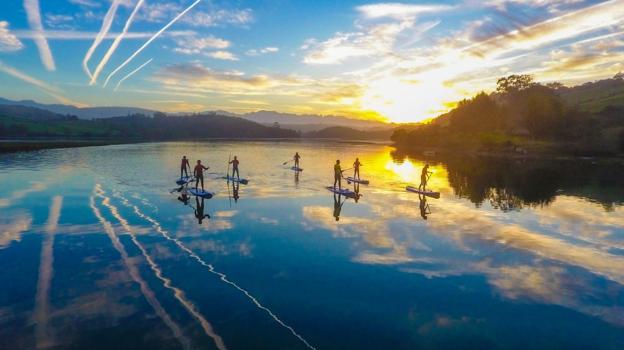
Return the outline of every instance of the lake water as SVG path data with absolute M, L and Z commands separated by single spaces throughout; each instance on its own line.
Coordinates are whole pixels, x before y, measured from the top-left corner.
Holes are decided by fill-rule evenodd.
M 624 349 L 624 167 L 615 163 L 583 161 L 524 161 L 468 158 L 432 159 L 401 154 L 386 146 L 303 142 L 192 142 L 121 145 L 0 155 L 0 348 L 5 349 L 423 349 Z M 202 204 L 194 198 L 185 206 L 174 189 L 182 154 L 209 165 L 205 187 L 217 194 L 203 202 L 204 217 L 200 224 L 195 214 Z M 335 196 L 323 187 L 333 184 L 333 162 L 340 158 L 347 169 L 358 155 L 363 164 L 362 175 L 372 184 L 359 186 L 359 200 Z M 439 200 L 404 191 L 406 185 L 419 184 L 421 167 L 428 161 L 434 174 L 428 187 L 442 192 Z M 237 189 L 223 179 L 230 154 L 239 156 L 242 176 L 251 180 Z M 283 165 L 297 150 L 302 155 L 300 175 Z

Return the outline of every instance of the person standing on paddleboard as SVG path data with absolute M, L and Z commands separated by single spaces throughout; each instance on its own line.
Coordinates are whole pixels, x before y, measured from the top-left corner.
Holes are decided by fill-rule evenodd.
M 357 157 L 355 161 L 353 164 L 354 173 L 353 178 L 356 179 L 356 177 L 359 181 L 360 177 L 360 166 L 362 165 L 358 158 Z
M 201 164 L 201 160 L 197 160 L 197 163 L 194 169 L 194 173 L 193 174 L 196 179 L 195 184 L 195 189 L 199 188 L 198 187 L 198 185 L 201 181 L 201 187 L 203 192 L 204 190 L 204 185 L 203 170 L 207 170 L 210 167 L 206 167 Z
M 240 162 L 237 160 L 237 156 L 234 156 L 233 160 L 232 160 L 228 163 L 232 164 L 232 179 L 234 176 L 235 171 L 237 176 L 237 177 L 240 181 L 239 170 L 239 168 L 238 167 Z
M 336 162 L 334 166 L 334 183 L 333 187 L 336 188 L 336 184 L 338 184 L 338 188 L 341 189 L 341 184 L 342 172 L 340 164 L 340 160 L 336 160 Z
M 428 181 L 429 176 L 433 173 L 428 171 L 429 167 L 429 164 L 426 164 L 423 168 L 421 174 L 421 182 L 418 188 L 423 190 L 424 191 L 426 190 L 426 186 Z
M 299 152 L 296 152 L 293 159 L 294 159 L 294 167 L 299 168 L 299 161 L 301 157 L 300 156 L 298 153 Z
M 185 177 L 188 177 L 188 170 L 190 170 L 190 165 L 189 161 L 186 156 L 183 156 L 182 160 L 181 161 L 181 170 L 180 168 L 181 173 L 180 173 L 181 175 L 180 177 L 182 180 L 183 174 L 187 176 Z

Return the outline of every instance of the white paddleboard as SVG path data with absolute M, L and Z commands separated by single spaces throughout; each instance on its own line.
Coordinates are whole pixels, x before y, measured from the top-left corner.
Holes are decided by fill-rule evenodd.
M 189 193 L 195 196 L 206 198 L 212 198 L 214 195 L 214 193 L 205 191 L 206 190 L 192 188 L 188 190 Z
M 346 179 L 348 182 L 352 182 L 357 183 L 368 185 L 369 184 L 369 180 L 359 179 L 351 177 L 347 177 Z
M 421 194 L 432 197 L 437 198 L 441 197 L 440 196 L 440 192 L 438 192 L 427 190 L 421 190 L 416 187 L 411 186 L 407 186 L 406 189 L 408 191 Z
M 348 197 L 352 197 L 355 196 L 355 192 L 352 191 L 348 189 L 340 189 L 329 186 L 325 187 L 330 191 L 337 194 L 343 195 Z

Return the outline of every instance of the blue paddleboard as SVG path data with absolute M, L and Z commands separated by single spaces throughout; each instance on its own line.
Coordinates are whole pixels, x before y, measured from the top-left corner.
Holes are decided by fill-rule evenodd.
M 352 191 L 348 189 L 343 188 L 341 189 L 335 188 L 331 186 L 327 186 L 326 188 L 330 191 L 337 194 L 343 195 L 349 197 L 353 197 L 356 195 L 355 192 Z
M 303 171 L 303 169 L 298 167 L 293 166 L 292 168 L 291 166 L 291 170 L 301 172 L 299 171 Z
M 192 195 L 204 198 L 212 198 L 214 195 L 214 193 L 205 191 L 201 189 L 198 189 L 192 188 L 187 191 Z
M 183 177 L 182 177 L 177 180 L 176 179 L 176 184 L 180 185 L 181 186 L 189 183 L 195 180 L 195 178 L 191 176 L 185 176 Z

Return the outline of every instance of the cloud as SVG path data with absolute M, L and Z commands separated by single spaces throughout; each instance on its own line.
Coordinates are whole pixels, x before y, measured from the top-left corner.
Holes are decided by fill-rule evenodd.
M 371 4 L 359 6 L 356 8 L 358 12 L 366 18 L 372 19 L 379 18 L 384 18 L 384 17 L 402 20 L 415 17 L 417 15 L 425 13 L 435 13 L 451 9 L 453 7 L 446 5 L 434 5 L 393 3 L 378 3 L 374 4 Z
M 222 9 L 214 11 L 201 11 L 193 14 L 183 20 L 183 22 L 192 26 L 203 27 L 212 27 L 227 24 L 240 26 L 250 24 L 253 20 L 253 13 L 251 9 L 235 10 L 229 10 Z
M 257 75 L 249 77 L 243 73 L 238 71 L 218 71 L 205 67 L 198 63 L 192 63 L 188 64 L 176 64 L 168 66 L 158 72 L 154 75 L 154 79 L 161 82 L 166 85 L 179 86 L 185 86 L 193 88 L 201 87 L 210 88 L 228 88 L 253 89 L 267 87 L 273 84 L 270 78 L 265 75 Z
M 62 95 L 63 91 L 56 87 L 37 79 L 26 74 L 14 68 L 7 65 L 0 61 L 0 72 L 3 72 L 38 88 L 45 93 L 51 96 L 60 102 L 64 104 L 69 104 L 79 106 L 82 105 L 67 98 Z
M 229 41 L 209 35 L 205 37 L 193 37 L 181 38 L 175 41 L 177 46 L 173 49 L 175 52 L 187 55 L 194 55 L 204 53 L 208 50 L 215 49 L 224 49 L 229 48 L 231 44 Z
M 56 69 L 54 59 L 47 41 L 45 37 L 41 18 L 41 14 L 38 0 L 24 0 L 23 4 L 25 9 L 30 27 L 36 34 L 34 40 L 39 52 L 41 60 L 45 68 L 49 71 L 55 71 Z
M 186 16 L 181 22 L 196 27 L 212 27 L 224 25 L 235 25 L 240 26 L 250 24 L 253 20 L 253 13 L 251 9 L 216 9 L 212 6 L 201 6 L 199 10 Z M 169 2 L 171 3 L 151 3 L 147 4 L 140 14 L 139 18 L 147 22 L 162 23 L 170 19 L 172 13 L 176 13 L 182 11 L 183 7 L 177 3 Z
M 219 50 L 221 51 L 210 52 L 204 53 L 205 56 L 221 60 L 237 61 L 240 59 L 230 52 L 226 51 Z
M 270 53 L 275 53 L 279 51 L 279 48 L 277 47 L 264 47 L 266 48 L 256 49 L 247 50 L 245 54 L 249 56 L 257 56 Z
M 9 218 L 3 218 L 0 222 L 0 249 L 4 248 L 10 245 L 14 241 L 19 242 L 21 239 L 23 233 L 27 231 L 31 228 L 32 221 L 32 217 L 30 215 L 22 214 L 14 214 Z
M 24 46 L 20 40 L 16 36 L 10 32 L 9 27 L 9 23 L 6 21 L 0 21 L 0 52 L 13 52 L 21 50 Z
M 45 15 L 45 22 L 47 26 L 51 28 L 69 29 L 73 28 L 71 24 L 75 19 L 72 15 L 54 14 L 49 14 L 49 13 Z

